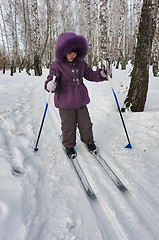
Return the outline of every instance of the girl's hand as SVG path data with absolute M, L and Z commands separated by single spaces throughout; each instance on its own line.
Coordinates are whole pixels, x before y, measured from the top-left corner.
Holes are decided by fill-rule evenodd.
M 104 68 L 104 71 L 106 74 L 111 76 L 112 74 L 112 69 L 107 66 Z
M 50 92 L 55 92 L 57 84 L 56 82 L 49 81 L 47 84 L 47 90 Z

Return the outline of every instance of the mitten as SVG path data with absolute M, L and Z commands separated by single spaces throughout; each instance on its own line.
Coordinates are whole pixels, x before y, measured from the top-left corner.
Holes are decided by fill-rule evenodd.
M 104 69 L 102 69 L 100 73 L 101 77 L 103 78 L 107 78 L 107 74 L 106 74 Z
M 103 78 L 108 78 L 108 74 L 109 75 L 111 76 L 112 74 L 112 70 L 108 67 L 104 67 L 100 73 Z
M 50 92 L 54 92 L 56 89 L 57 83 L 55 82 L 49 81 L 47 84 L 47 90 Z
M 106 74 L 111 76 L 112 74 L 112 69 L 107 66 L 104 68 L 104 71 Z

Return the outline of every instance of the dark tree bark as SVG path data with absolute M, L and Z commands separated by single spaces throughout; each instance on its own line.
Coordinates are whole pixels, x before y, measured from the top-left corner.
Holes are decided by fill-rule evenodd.
M 4 56 L 3 61 L 3 74 L 5 74 L 6 66 L 6 60 Z
M 11 73 L 10 71 L 10 76 L 13 76 L 14 72 L 14 61 L 13 59 L 11 63 L 10 69 Z
M 159 0 L 158 2 L 158 11 L 156 25 L 156 29 L 154 38 L 153 43 L 153 71 L 154 77 L 158 77 L 159 75 L 158 61 L 159 59 L 159 39 L 158 41 L 159 37 Z
M 35 76 L 41 76 L 42 74 L 41 62 L 41 58 L 40 60 L 39 55 L 34 55 L 34 66 Z
M 138 38 L 137 42 L 137 46 L 135 56 L 134 67 L 131 76 L 131 81 L 130 86 L 122 111 L 125 111 L 125 109 L 129 109 L 133 112 L 140 112 L 144 111 L 144 108 L 146 100 L 148 88 L 149 72 L 149 60 L 150 62 L 152 43 L 156 27 L 156 23 L 158 4 L 158 0 L 143 0 L 143 4 L 142 9 L 140 21 Z

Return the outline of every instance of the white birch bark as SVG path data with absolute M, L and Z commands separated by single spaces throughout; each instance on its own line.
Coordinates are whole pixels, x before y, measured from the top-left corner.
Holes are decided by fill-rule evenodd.
M 10 70 L 11 70 L 10 75 L 13 76 L 15 67 L 15 57 L 16 59 L 15 52 L 15 27 L 14 18 L 13 20 L 14 15 L 13 2 L 9 1 L 8 4 L 9 2 L 9 18 L 10 26 L 9 24 L 11 35 L 11 55 Z
M 153 73 L 155 77 L 158 77 L 159 75 L 158 60 L 159 62 L 159 5 L 158 7 L 158 11 L 156 23 L 156 28 L 153 44 Z
M 133 47 L 132 47 L 134 44 L 133 39 L 134 39 L 133 35 L 134 37 L 133 31 L 134 27 L 133 26 L 134 20 L 133 22 L 134 17 L 134 13 L 133 2 L 135 0 L 130 0 L 130 4 L 129 8 L 130 6 L 129 14 L 130 18 L 129 16 L 129 32 L 128 47 L 129 45 L 128 52 L 128 59 L 132 59 L 133 53 Z
M 139 29 L 140 18 L 141 10 L 141 0 L 134 0 L 134 17 L 135 21 L 134 26 L 135 24 L 134 31 L 134 38 L 133 43 L 134 41 L 133 46 L 133 58 L 134 58 L 137 45 L 137 37 Z
M 92 50 L 92 43 L 93 45 L 92 36 L 93 31 L 92 27 L 92 23 L 91 8 L 90 0 L 86 0 L 85 3 L 85 14 L 87 22 L 85 24 L 85 28 L 86 36 L 88 43 L 89 50 L 87 58 L 88 65 L 91 67 L 93 67 L 92 61 L 93 57 Z
M 122 67 L 122 69 L 125 69 L 126 68 L 125 57 L 125 39 L 126 35 L 125 28 L 126 27 L 125 20 L 125 2 L 124 0 L 120 0 L 120 13 L 119 24 L 119 28 L 118 45 L 118 63 L 116 67 L 117 69 L 118 67 L 119 62 L 121 63 Z
M 98 66 L 98 65 L 100 61 L 100 54 L 99 37 L 99 32 L 100 28 L 99 19 L 99 10 L 98 12 L 99 4 L 99 0 L 95 0 L 94 3 L 93 14 L 94 18 L 92 19 L 94 19 L 93 26 L 93 33 L 92 31 L 93 37 L 93 66 Z
M 7 49 L 6 56 L 7 54 L 9 58 L 10 54 L 10 50 L 8 38 L 7 30 L 7 26 L 6 22 L 4 18 L 4 15 L 3 10 L 1 4 L 0 6 L 0 10 L 2 22 L 1 22 L 3 27 L 2 27 L 4 35 L 4 41 L 6 45 L 6 51 Z
M 107 5 L 107 0 L 101 0 L 100 3 L 100 56 L 101 60 L 105 60 L 108 55 L 107 38 L 107 26 L 108 28 L 107 17 L 108 12 Z
M 6 66 L 5 68 L 6 64 L 6 55 L 5 57 L 6 54 L 5 45 L 3 33 L 2 25 L 0 22 L 0 30 L 2 41 L 2 52 L 1 52 L 3 56 L 3 74 L 5 74 L 5 72 Z
M 108 5 L 108 44 L 107 42 L 108 46 L 108 57 L 112 60 L 110 61 L 114 60 L 111 58 L 113 57 L 112 52 L 112 14 L 113 16 L 112 11 L 112 2 L 113 1 L 109 0 Z
M 37 0 L 32 0 L 32 16 L 33 32 L 33 48 L 34 64 L 34 68 L 35 76 L 41 76 L 42 74 L 41 60 L 40 55 L 41 57 L 40 50 L 40 37 L 39 24 L 38 11 L 38 7 Z

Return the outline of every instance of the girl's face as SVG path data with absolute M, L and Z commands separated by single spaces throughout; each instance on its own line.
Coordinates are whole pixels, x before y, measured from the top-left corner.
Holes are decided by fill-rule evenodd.
M 66 58 L 68 62 L 72 62 L 76 57 L 77 56 L 77 52 L 71 52 L 67 54 L 66 57 Z

